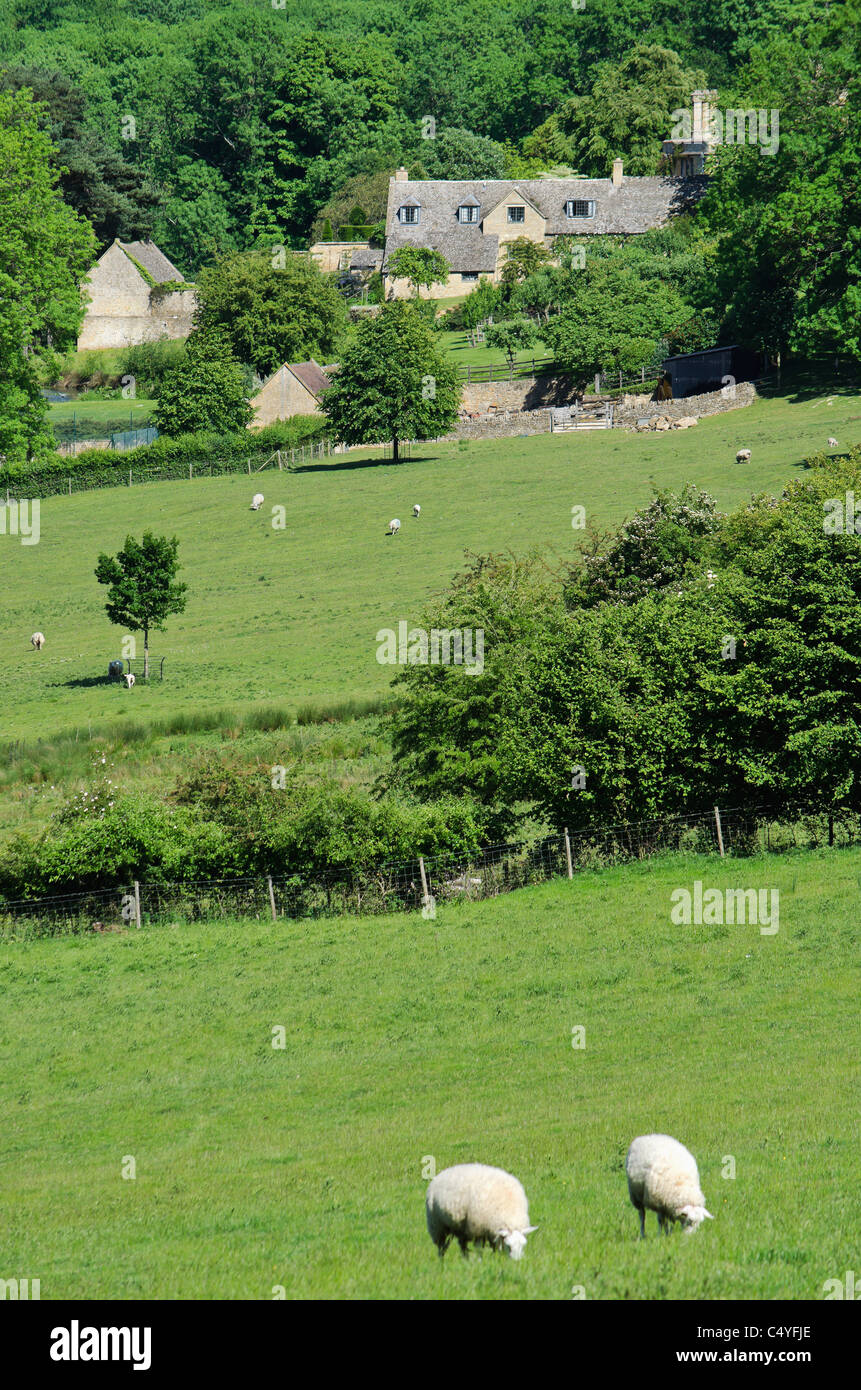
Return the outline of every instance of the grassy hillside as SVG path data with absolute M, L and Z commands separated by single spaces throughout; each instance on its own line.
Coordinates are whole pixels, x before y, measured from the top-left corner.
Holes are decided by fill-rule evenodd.
M 0 950 L 5 1019 L 0 1038 L 4 1155 L 1 1171 L 4 1267 L 42 1278 L 42 1298 L 270 1298 L 279 1284 L 289 1297 L 568 1299 L 577 1284 L 589 1299 L 820 1299 L 824 1281 L 857 1266 L 861 1188 L 857 1159 L 857 899 L 861 850 L 735 861 L 679 857 L 579 876 L 477 904 L 441 908 L 434 924 L 416 916 L 309 923 L 222 923 L 10 944 Z M 424 1226 L 422 1169 L 432 1157 L 438 1168 L 475 1158 L 513 1169 L 527 1189 L 535 1232 L 520 1265 L 494 1255 L 437 1258 Z M 658 1241 L 653 1215 L 641 1244 L 622 1166 L 630 1138 L 651 1129 L 675 1134 L 695 1152 L 712 1221 L 695 1234 Z M 671 892 L 697 878 L 709 886 L 775 887 L 780 892 L 780 930 L 763 937 L 756 927 L 683 927 L 670 924 Z M 571 1047 L 575 1025 L 585 1026 L 585 1049 Z M 276 1026 L 286 1029 L 284 1049 L 271 1046 Z
M 359 451 L 297 471 L 106 489 L 42 502 L 40 544 L 25 547 L 13 536 L 0 537 L 0 579 L 6 599 L 0 639 L 0 695 L 7 738 L 34 738 L 128 717 L 149 720 L 183 712 L 214 712 L 225 704 L 301 703 L 385 694 L 394 668 L 377 664 L 378 629 L 418 620 L 429 597 L 443 589 L 463 563 L 464 551 L 545 549 L 550 557 L 572 552 L 571 507 L 579 503 L 597 523 L 614 523 L 650 499 L 655 487 L 679 487 L 690 481 L 710 489 L 724 508 L 733 508 L 759 488 L 778 489 L 800 469 L 802 456 L 822 447 L 830 433 L 846 444 L 861 436 L 861 398 L 855 394 L 780 397 L 701 422 L 694 430 L 655 435 L 604 432 L 415 446 L 413 460 L 396 467 Z M 119 654 L 121 633 L 108 623 L 93 571 L 99 551 L 116 551 L 130 532 L 138 536 L 147 528 L 177 536 L 190 599 L 185 613 L 152 639 L 153 653 L 166 658 L 165 681 L 130 691 L 105 681 L 108 660 Z M 273 530 L 270 506 L 286 506 L 287 530 Z M 44 652 L 32 652 L 28 639 L 36 628 L 47 634 Z M 740 467 L 733 460 L 740 444 L 753 448 L 752 464 Z M 259 513 L 249 511 L 250 496 L 259 486 L 267 498 Z M 391 517 L 403 519 L 402 533 L 394 539 L 383 534 Z M 423 506 L 420 522 L 411 520 L 412 503 Z

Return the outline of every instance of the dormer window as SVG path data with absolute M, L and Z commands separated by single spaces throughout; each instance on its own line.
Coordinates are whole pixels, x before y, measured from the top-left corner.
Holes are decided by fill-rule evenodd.
M 595 202 L 591 200 L 570 199 L 565 202 L 565 215 L 569 218 L 592 218 L 595 214 Z
M 457 213 L 459 222 L 467 224 L 473 224 L 478 222 L 479 205 L 478 202 L 467 201 L 460 205 Z
M 522 224 L 525 220 L 525 206 L 509 206 L 507 210 L 507 220 L 509 224 Z
M 420 222 L 420 205 L 415 198 L 408 198 L 400 207 L 398 213 L 399 220 L 402 224 L 415 225 Z

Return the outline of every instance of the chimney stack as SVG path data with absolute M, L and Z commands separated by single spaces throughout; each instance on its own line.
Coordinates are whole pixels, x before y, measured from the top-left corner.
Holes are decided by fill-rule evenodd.
M 395 176 L 395 181 L 407 181 L 409 176 L 406 167 L 402 166 L 397 169 Z
M 612 183 L 614 187 L 621 187 L 623 176 L 623 162 L 621 158 L 614 159 L 612 170 Z

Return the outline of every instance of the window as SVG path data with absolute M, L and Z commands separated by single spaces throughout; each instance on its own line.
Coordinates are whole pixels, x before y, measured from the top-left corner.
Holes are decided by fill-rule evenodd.
M 462 282 L 474 281 L 478 281 L 478 272 L 462 272 L 461 275 Z
M 476 223 L 478 220 L 478 205 L 463 204 L 458 207 L 458 218 L 461 223 Z
M 419 214 L 420 210 L 417 205 L 403 205 L 399 211 L 399 217 L 401 222 L 407 224 L 419 224 Z
M 525 208 L 522 206 L 510 206 L 507 210 L 507 217 L 508 223 L 523 223 L 525 220 Z
M 565 213 L 568 218 L 588 218 L 594 216 L 595 206 L 594 201 L 571 199 L 566 202 L 565 207 Z

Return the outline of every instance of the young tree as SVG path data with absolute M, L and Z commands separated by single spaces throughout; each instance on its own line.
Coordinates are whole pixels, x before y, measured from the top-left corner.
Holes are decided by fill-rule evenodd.
M 485 341 L 488 346 L 502 350 L 508 358 L 509 366 L 513 367 L 514 361 L 518 352 L 534 346 L 538 336 L 536 326 L 529 318 L 518 318 L 491 325 L 485 330 Z
M 499 288 L 488 280 L 482 280 L 468 295 L 461 306 L 460 313 L 461 322 L 470 335 L 474 347 L 476 344 L 476 329 L 488 320 L 501 302 L 501 294 Z
M 450 428 L 456 419 L 460 392 L 456 371 L 447 356 L 437 348 L 430 333 L 411 304 L 402 300 L 382 305 L 379 315 L 359 324 L 354 341 L 343 354 L 339 369 L 333 373 L 333 384 L 323 397 L 322 406 L 338 439 L 350 444 L 370 443 L 391 438 L 395 463 L 399 459 L 399 440 L 436 438 Z
M 147 530 L 141 542 L 128 535 L 123 548 L 115 557 L 100 553 L 95 572 L 98 582 L 109 586 L 105 608 L 110 621 L 133 632 L 142 631 L 144 636 L 144 680 L 149 676 L 149 630 L 163 630 L 167 617 L 182 612 L 186 605 L 187 586 L 174 579 L 179 566 L 177 557 L 178 540 L 158 537 Z
M 171 437 L 205 430 L 215 433 L 232 433 L 244 429 L 254 414 L 246 396 L 245 376 L 241 364 L 232 356 L 226 336 L 219 329 L 193 332 L 187 341 L 185 355 L 174 369 L 165 374 L 152 418 L 160 432 Z
M 673 286 L 658 279 L 643 280 L 633 270 L 599 265 L 572 280 L 571 291 L 563 313 L 549 322 L 542 332 L 561 369 L 569 373 L 578 385 L 584 385 L 599 371 L 630 374 L 652 359 L 661 340 L 690 317 L 690 311 Z
M 434 283 L 446 283 L 450 272 L 449 264 L 441 253 L 428 248 L 418 247 L 401 247 L 388 258 L 389 275 L 408 279 L 414 298 L 418 298 L 421 287 L 430 288 Z
M 550 261 L 550 252 L 541 244 L 537 243 L 526 237 L 519 237 L 508 244 L 508 254 L 502 270 L 501 281 L 504 287 L 514 287 Z
M 420 157 L 429 178 L 449 180 L 476 179 L 503 179 L 507 177 L 505 149 L 498 142 L 464 128 L 448 127 L 439 131 L 433 139 L 422 142 Z
M 196 321 L 201 329 L 220 327 L 226 336 L 237 360 L 252 366 L 259 375 L 268 376 L 285 362 L 295 362 L 313 358 L 326 363 L 338 347 L 346 327 L 346 308 L 332 277 L 323 274 L 311 260 L 280 247 L 272 254 L 269 250 L 231 254 L 198 276 L 198 308 Z

